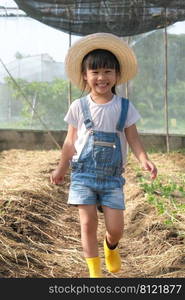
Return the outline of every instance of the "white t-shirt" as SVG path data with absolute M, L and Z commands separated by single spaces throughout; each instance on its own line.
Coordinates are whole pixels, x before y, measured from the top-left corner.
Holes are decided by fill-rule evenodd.
M 90 94 L 87 97 L 91 115 L 94 126 L 92 129 L 107 132 L 118 132 L 120 138 L 121 144 L 123 163 L 123 167 L 126 163 L 127 151 L 127 143 L 124 131 L 120 132 L 116 130 L 116 126 L 118 122 L 120 116 L 121 110 L 121 97 L 114 95 L 112 99 L 108 102 L 104 104 L 97 104 L 91 99 Z M 89 130 L 86 129 L 80 102 L 80 99 L 75 99 L 77 100 L 73 101 L 64 119 L 66 122 L 76 128 L 77 128 L 77 139 L 75 143 L 76 154 L 74 155 L 73 160 L 77 160 L 86 142 L 89 135 Z M 138 121 L 140 117 L 140 115 L 132 103 L 129 100 L 129 107 L 127 117 L 124 128 L 126 128 L 132 125 Z

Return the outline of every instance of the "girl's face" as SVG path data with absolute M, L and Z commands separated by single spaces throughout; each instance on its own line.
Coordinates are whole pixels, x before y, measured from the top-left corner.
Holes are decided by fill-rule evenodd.
M 112 90 L 111 92 L 112 87 L 116 85 L 116 82 L 117 78 L 115 69 L 105 68 L 99 68 L 97 69 L 87 69 L 84 75 L 84 79 L 88 85 L 91 91 L 91 93 L 101 96 L 106 96 L 110 97 L 112 94 Z

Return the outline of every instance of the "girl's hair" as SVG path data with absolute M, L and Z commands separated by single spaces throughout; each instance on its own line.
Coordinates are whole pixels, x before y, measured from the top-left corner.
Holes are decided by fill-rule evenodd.
M 87 69 L 94 70 L 101 68 L 115 69 L 117 77 L 118 76 L 120 76 L 120 66 L 118 61 L 115 55 L 111 52 L 107 50 L 103 49 L 97 49 L 88 53 L 83 59 L 81 67 L 82 74 L 84 74 L 85 73 Z M 112 93 L 116 94 L 115 87 L 114 85 L 112 88 Z M 85 83 L 84 85 L 84 91 L 85 89 Z

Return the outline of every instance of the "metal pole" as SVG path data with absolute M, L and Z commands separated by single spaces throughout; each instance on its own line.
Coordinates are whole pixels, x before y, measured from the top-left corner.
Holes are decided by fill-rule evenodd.
M 126 90 L 125 94 L 127 99 L 129 98 L 129 83 L 127 80 L 126 85 Z M 131 38 L 130 35 L 127 39 L 128 47 L 130 44 Z
M 165 10 L 165 18 L 166 22 L 164 30 L 164 52 L 165 56 L 164 63 L 164 107 L 165 121 L 166 139 L 166 148 L 168 154 L 170 150 L 169 143 L 169 124 L 168 107 L 168 42 L 167 25 L 167 18 L 166 7 Z
M 71 83 L 69 80 L 68 87 L 68 108 L 71 104 L 72 100 L 72 90 Z M 69 32 L 69 47 L 71 47 L 71 32 Z

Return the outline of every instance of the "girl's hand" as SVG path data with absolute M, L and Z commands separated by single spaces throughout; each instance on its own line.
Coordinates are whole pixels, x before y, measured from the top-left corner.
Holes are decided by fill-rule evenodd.
M 149 160 L 144 160 L 146 161 L 142 162 L 142 166 L 144 169 L 145 170 L 150 172 L 151 174 L 151 179 L 154 180 L 157 176 L 157 169 L 154 163 Z
M 64 175 L 61 169 L 60 168 L 56 168 L 51 174 L 50 176 L 50 180 L 52 184 L 58 184 L 62 183 L 62 182 L 64 179 Z

